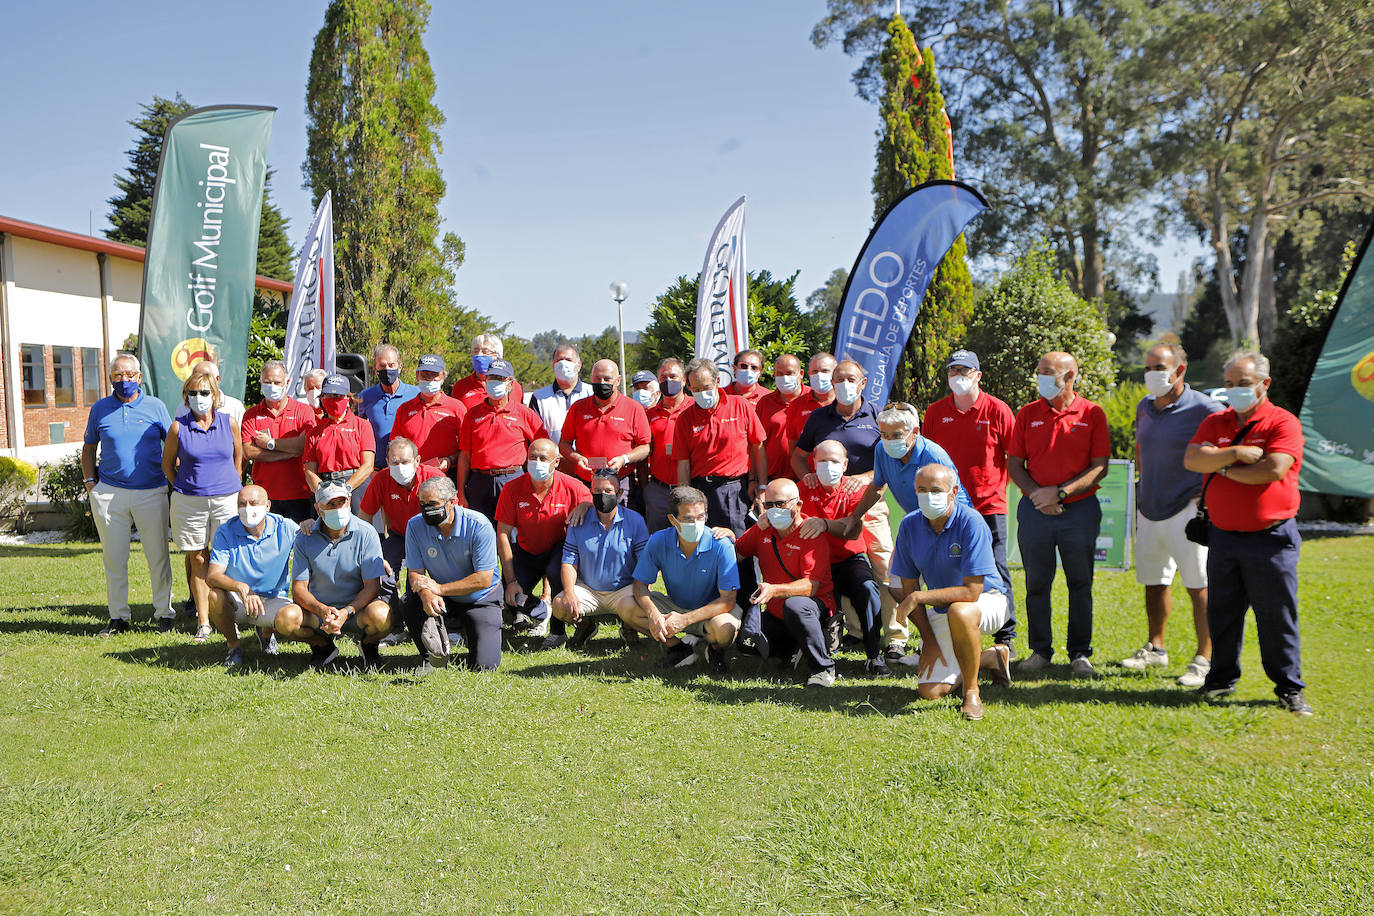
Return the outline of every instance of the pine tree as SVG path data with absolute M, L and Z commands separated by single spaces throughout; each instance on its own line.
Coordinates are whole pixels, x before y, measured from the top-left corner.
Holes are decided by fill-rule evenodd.
M 927 181 L 953 178 L 948 122 L 931 49 L 918 50 L 913 34 L 900 17 L 894 17 L 888 27 L 889 38 L 879 58 L 884 82 L 874 177 L 875 222 L 904 192 Z M 892 392 L 923 408 L 946 393 L 946 359 L 960 345 L 973 309 L 972 283 L 967 265 L 965 240 L 961 234 L 937 267 L 917 315 L 913 332 L 895 374 Z
M 336 294 L 341 346 L 363 352 L 385 339 L 409 354 L 431 352 L 443 354 L 452 366 L 466 364 L 467 340 L 455 340 L 451 329 L 469 326 L 473 317 L 454 303 L 451 285 L 463 253 L 462 242 L 450 232 L 441 241 L 438 205 L 446 190 L 438 164 L 444 115 L 434 103 L 435 80 L 423 39 L 430 8 L 424 0 L 333 0 L 325 11 L 324 24 L 316 36 L 307 87 L 308 149 L 303 171 L 317 204 L 326 191 L 332 192 L 335 233 Z

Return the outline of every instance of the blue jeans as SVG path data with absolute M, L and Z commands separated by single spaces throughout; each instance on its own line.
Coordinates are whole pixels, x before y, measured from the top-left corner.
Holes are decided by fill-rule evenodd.
M 1006 585 L 1007 606 L 1008 610 L 1006 623 L 994 635 L 994 642 L 1011 644 L 1016 635 L 1016 624 L 1014 594 L 1011 587 L 1011 580 L 1006 558 L 1007 526 L 1007 516 L 1003 513 L 982 515 L 992 535 L 992 545 L 995 564 L 998 571 Z
M 1099 503 L 1095 495 L 1064 505 L 1063 514 L 1048 516 L 1038 511 L 1028 497 L 1022 496 L 1017 509 L 1018 539 L 1026 580 L 1025 604 L 1028 626 L 1028 642 L 1030 650 L 1051 659 L 1054 651 L 1050 595 L 1056 572 L 1056 552 L 1063 568 L 1068 589 L 1067 651 L 1070 659 L 1092 656 L 1094 554 L 1102 515 Z

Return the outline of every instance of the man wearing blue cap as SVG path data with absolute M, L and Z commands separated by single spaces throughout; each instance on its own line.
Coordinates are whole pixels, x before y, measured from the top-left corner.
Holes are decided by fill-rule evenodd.
M 377 469 L 385 468 L 387 443 L 400 408 L 420 392 L 417 386 L 401 380 L 402 361 L 399 351 L 395 346 L 388 343 L 378 343 L 372 351 L 375 384 L 362 390 L 358 397 L 358 413 L 372 425 L 376 449 L 374 463 Z
M 302 460 L 307 483 L 315 492 L 324 481 L 343 483 L 361 499 L 361 490 L 374 471 L 375 441 L 371 425 L 349 409 L 350 388 L 348 380 L 343 375 L 331 374 L 325 378 L 321 391 L 321 405 L 324 415 L 307 435 Z
M 397 413 L 393 434 L 410 439 L 416 446 L 421 463 L 447 473 L 456 466 L 461 428 L 467 410 L 459 400 L 443 393 L 442 388 L 446 373 L 446 364 L 441 355 L 427 354 L 420 358 L 416 374 L 419 390 L 418 395 L 402 406 Z

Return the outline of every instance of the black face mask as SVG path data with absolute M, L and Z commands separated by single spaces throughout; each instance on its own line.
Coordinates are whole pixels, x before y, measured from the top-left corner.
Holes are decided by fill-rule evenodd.
M 435 506 L 426 506 L 421 508 L 421 515 L 426 524 L 437 527 L 446 521 L 448 508 L 445 504 Z
M 615 388 L 614 384 L 609 382 L 593 382 L 591 385 L 595 397 L 601 400 L 608 400 L 614 392 Z
M 669 397 L 676 397 L 682 392 L 684 385 L 683 381 L 670 379 L 662 382 L 662 388 L 664 393 Z
M 592 494 L 593 505 L 599 513 L 610 513 L 618 505 L 618 495 L 614 493 L 598 493 Z
M 389 386 L 395 384 L 399 376 L 399 370 L 394 368 L 385 368 L 376 371 L 376 375 L 381 383 Z

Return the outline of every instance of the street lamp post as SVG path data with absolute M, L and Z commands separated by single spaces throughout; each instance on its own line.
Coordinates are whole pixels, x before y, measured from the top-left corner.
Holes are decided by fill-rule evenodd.
M 616 281 L 610 284 L 610 292 L 612 297 L 617 304 L 618 312 L 619 336 L 620 369 L 622 388 L 622 393 L 626 392 L 626 381 L 628 374 L 625 355 L 625 342 L 623 322 L 623 302 L 628 296 L 628 284 L 622 281 Z

